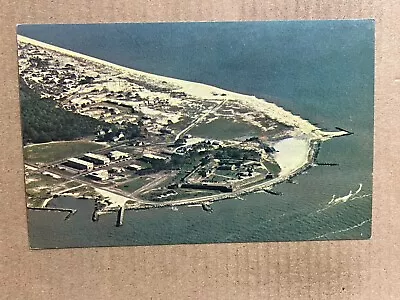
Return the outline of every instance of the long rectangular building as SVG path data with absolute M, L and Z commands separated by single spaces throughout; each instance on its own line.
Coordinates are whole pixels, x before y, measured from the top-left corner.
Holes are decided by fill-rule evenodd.
M 110 163 L 110 159 L 107 157 L 106 156 L 92 153 L 87 153 L 85 154 L 84 155 L 84 160 L 91 162 L 97 165 L 106 165 Z
M 145 153 L 144 155 L 143 153 L 142 159 L 145 161 L 155 161 L 153 160 L 163 161 L 167 160 L 167 158 L 162 156 L 156 155 L 149 153 Z
M 89 171 L 93 170 L 94 166 L 93 163 L 83 160 L 76 158 L 69 158 L 65 164 L 66 165 L 72 168 Z

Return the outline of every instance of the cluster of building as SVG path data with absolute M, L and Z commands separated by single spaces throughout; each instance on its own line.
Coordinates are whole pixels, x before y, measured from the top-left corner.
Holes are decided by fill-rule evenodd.
M 118 162 L 126 159 L 130 159 L 130 154 L 125 152 L 114 150 L 116 151 L 111 151 L 105 155 L 101 154 L 89 153 L 84 154 L 83 156 L 79 158 L 73 157 L 68 159 L 64 164 L 69 167 L 78 170 L 89 172 L 86 176 L 91 179 L 98 181 L 104 181 L 110 179 L 110 173 L 117 174 L 124 173 L 125 169 L 136 172 L 142 170 L 143 168 L 141 165 L 132 163 L 123 167 L 116 167 L 104 169 L 100 167 L 111 165 L 112 162 Z M 166 157 L 150 153 L 144 153 L 140 160 L 151 163 L 155 161 L 165 161 L 169 159 Z
M 151 79 L 143 80 L 142 76 L 133 74 L 123 75 L 120 71 L 104 66 L 100 67 L 89 60 L 83 60 L 52 51 L 42 47 L 29 44 L 25 41 L 19 40 L 18 45 L 19 63 L 22 77 L 29 86 L 40 84 L 40 92 L 43 96 L 54 98 L 63 109 L 104 121 L 111 124 L 121 125 L 120 129 L 126 129 L 122 126 L 131 124 L 140 126 L 147 135 L 160 136 L 170 136 L 174 134 L 174 129 L 171 125 L 182 121 L 186 122 L 204 112 L 211 105 L 216 105 L 220 100 L 195 101 L 185 93 L 180 91 L 175 91 L 176 87 L 164 81 L 160 82 Z M 114 142 L 125 139 L 124 133 L 118 131 L 113 134 L 99 133 L 99 141 Z M 192 136 L 186 134 L 177 144 L 185 145 L 185 140 Z M 186 114 L 190 118 L 183 118 Z M 100 139 L 105 136 L 104 140 Z
M 89 172 L 94 170 L 95 166 L 106 166 L 113 162 L 119 161 L 130 158 L 129 153 L 118 151 L 110 151 L 107 155 L 88 153 L 84 154 L 82 158 L 69 158 L 65 163 L 66 166 L 79 170 L 87 171 Z M 93 179 L 102 181 L 108 179 L 109 175 L 107 170 L 99 170 L 88 174 L 88 177 Z

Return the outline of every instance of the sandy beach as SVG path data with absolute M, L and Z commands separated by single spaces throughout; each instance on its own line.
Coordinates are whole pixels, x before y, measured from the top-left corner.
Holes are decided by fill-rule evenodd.
M 278 182 L 283 179 L 295 174 L 304 166 L 310 163 L 309 153 L 311 148 L 311 141 L 322 141 L 327 140 L 333 137 L 349 134 L 345 131 L 327 132 L 323 131 L 308 121 L 278 106 L 263 99 L 256 98 L 255 96 L 241 94 L 225 90 L 212 86 L 148 73 L 125 67 L 99 59 L 82 54 L 18 35 L 18 41 L 30 44 L 71 57 L 85 60 L 102 66 L 117 71 L 125 77 L 129 77 L 161 86 L 166 86 L 177 92 L 183 92 L 191 98 L 201 100 L 206 100 L 211 99 L 218 101 L 222 104 L 230 101 L 238 103 L 253 111 L 260 112 L 269 118 L 293 128 L 292 138 L 281 140 L 273 145 L 278 152 L 273 156 L 281 168 L 280 176 L 273 181 Z M 114 207 L 123 206 L 129 198 L 101 189 L 95 191 L 107 198 L 113 203 L 109 207 Z
M 296 128 L 296 133 L 300 134 L 310 134 L 314 138 L 324 140 L 337 136 L 343 135 L 345 132 L 325 132 L 313 125 L 308 121 L 301 118 L 300 116 L 294 115 L 273 103 L 268 102 L 263 99 L 256 98 L 255 96 L 241 94 L 225 90 L 212 86 L 153 74 L 140 71 L 125 67 L 99 59 L 55 46 L 22 36 L 18 35 L 19 42 L 27 43 L 76 58 L 80 58 L 86 60 L 109 67 L 131 76 L 140 77 L 141 79 L 160 83 L 165 82 L 170 86 L 191 96 L 196 98 L 228 100 L 238 101 L 245 106 L 253 110 L 263 112 L 270 118 L 286 125 L 291 126 Z
M 273 146 L 278 152 L 275 153 L 274 157 L 276 161 L 279 165 L 281 169 L 280 176 L 286 176 L 291 174 L 295 170 L 299 169 L 303 166 L 308 163 L 308 156 L 310 149 L 310 141 L 305 138 L 290 138 L 279 141 Z

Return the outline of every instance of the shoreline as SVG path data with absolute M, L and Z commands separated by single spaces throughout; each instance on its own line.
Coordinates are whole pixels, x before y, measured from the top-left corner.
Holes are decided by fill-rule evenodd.
M 173 200 L 159 203 L 151 201 L 140 200 L 135 204 L 125 204 L 130 200 L 135 200 L 110 191 L 101 190 L 100 194 L 109 198 L 112 203 L 106 209 L 113 210 L 125 205 L 129 209 L 141 209 L 183 205 L 196 204 L 208 201 L 213 202 L 236 197 L 245 194 L 273 187 L 275 185 L 283 182 L 297 175 L 310 167 L 315 160 L 315 152 L 317 152 L 314 146 L 332 138 L 351 134 L 351 133 L 336 126 L 337 131 L 333 132 L 323 131 L 318 127 L 312 124 L 306 119 L 302 119 L 299 115 L 295 115 L 281 107 L 264 99 L 225 90 L 214 86 L 172 78 L 140 71 L 86 55 L 38 41 L 33 39 L 18 35 L 17 40 L 24 43 L 27 43 L 77 59 L 85 60 L 89 63 L 95 64 L 121 72 L 126 76 L 131 76 L 142 81 L 168 86 L 175 91 L 183 92 L 198 100 L 207 99 L 219 100 L 222 104 L 228 101 L 237 101 L 242 105 L 254 111 L 261 112 L 267 117 L 282 124 L 293 127 L 293 136 L 289 139 L 304 141 L 300 155 L 297 151 L 290 150 L 281 161 L 285 168 L 284 172 L 273 179 L 252 185 L 241 189 L 235 192 L 221 194 L 217 197 L 213 196 L 205 196 L 196 198 L 180 200 Z M 283 143 L 288 139 L 284 139 L 276 143 Z
M 299 134 L 309 134 L 318 139 L 326 140 L 336 136 L 344 135 L 348 131 L 339 131 L 335 132 L 323 131 L 318 127 L 312 124 L 307 120 L 303 119 L 299 116 L 295 115 L 274 103 L 269 102 L 265 99 L 258 98 L 252 95 L 241 94 L 219 88 L 214 86 L 153 74 L 126 67 L 93 57 L 46 43 L 17 34 L 17 41 L 34 45 L 75 58 L 82 59 L 98 64 L 103 65 L 139 78 L 145 81 L 149 79 L 160 83 L 164 82 L 180 91 L 187 93 L 196 98 L 204 98 L 208 97 L 222 101 L 229 101 L 236 100 L 247 107 L 257 111 L 265 113 L 268 117 L 283 124 L 294 127 Z M 215 95 L 216 93 L 221 95 Z
M 291 179 L 299 175 L 313 166 L 319 153 L 321 145 L 321 141 L 317 139 L 306 138 L 303 145 L 305 153 L 302 154 L 297 163 L 289 172 L 282 174 L 275 178 L 270 180 L 261 182 L 234 192 L 218 194 L 218 197 L 213 196 L 205 196 L 189 199 L 173 200 L 162 202 L 145 201 L 141 200 L 132 204 L 126 203 L 130 200 L 135 200 L 107 190 L 96 188 L 96 192 L 108 198 L 112 203 L 98 211 L 98 215 L 118 212 L 120 207 L 125 207 L 126 210 L 135 210 L 152 209 L 166 207 L 197 205 L 206 202 L 211 202 L 209 203 L 235 198 L 255 192 L 261 191 L 270 190 L 275 186 Z M 300 140 L 297 138 L 291 138 L 280 141 L 295 140 Z M 47 207 L 40 207 L 37 209 L 47 209 Z M 64 195 L 68 197 L 73 195 Z

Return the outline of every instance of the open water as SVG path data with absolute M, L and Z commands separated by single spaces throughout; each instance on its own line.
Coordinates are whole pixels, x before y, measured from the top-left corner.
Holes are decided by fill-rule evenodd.
M 129 67 L 156 74 L 209 84 L 233 91 L 267 99 L 331 131 L 337 126 L 353 131 L 354 135 L 331 140 L 323 144 L 318 158 L 320 162 L 339 163 L 334 167 L 316 167 L 295 178 L 297 184 L 284 183 L 275 188 L 282 196 L 259 193 L 248 195 L 243 200 L 235 199 L 213 203 L 214 213 L 206 213 L 199 207 L 180 207 L 177 212 L 167 208 L 143 211 L 126 211 L 123 227 L 115 228 L 116 215 L 104 215 L 97 224 L 90 221 L 93 202 L 68 198 L 58 199 L 52 204 L 79 209 L 69 220 L 64 220 L 65 214 L 56 212 L 28 211 L 30 246 L 37 248 L 169 244 L 192 243 L 282 241 L 336 239 L 362 239 L 371 237 L 371 225 L 373 134 L 374 38 L 374 23 L 370 20 L 354 21 L 322 21 L 211 23 L 135 24 L 89 25 L 26 25 L 18 27 L 18 33 L 35 39 Z

